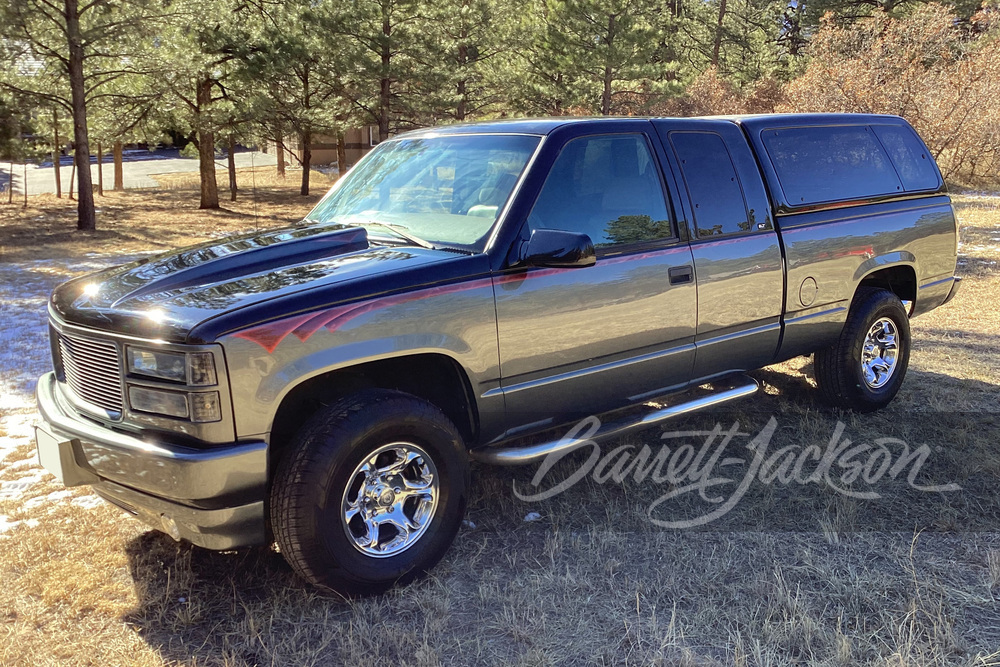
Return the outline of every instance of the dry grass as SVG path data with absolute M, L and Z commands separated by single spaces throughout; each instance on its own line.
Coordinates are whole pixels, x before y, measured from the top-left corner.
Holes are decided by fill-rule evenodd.
M 961 483 L 961 493 L 918 494 L 901 485 L 884 487 L 881 500 L 853 500 L 821 486 L 755 486 L 735 510 L 716 523 L 696 530 L 664 530 L 646 521 L 646 507 L 669 487 L 647 483 L 597 484 L 589 477 L 559 497 L 540 503 L 523 503 L 512 494 L 512 483 L 526 490 L 534 471 L 475 467 L 469 520 L 449 554 L 426 580 L 377 598 L 347 601 L 318 594 L 297 580 L 274 550 L 215 553 L 179 545 L 104 505 L 87 510 L 65 499 L 57 503 L 0 501 L 0 513 L 24 521 L 0 541 L 0 664 L 261 665 L 396 664 L 613 665 L 1000 665 L 1000 500 L 994 490 L 1000 471 L 999 339 L 1000 215 L 995 199 L 960 198 L 965 282 L 957 301 L 913 322 L 915 345 L 905 388 L 890 408 L 868 418 L 830 410 L 815 402 L 806 360 L 798 360 L 759 372 L 766 391 L 752 402 L 675 425 L 679 428 L 704 428 L 738 419 L 753 434 L 774 414 L 780 424 L 773 447 L 825 444 L 839 419 L 856 443 L 889 436 L 932 447 L 925 473 L 935 481 Z M 138 250 L 177 244 L 254 225 L 246 200 L 228 212 L 198 213 L 192 201 L 175 192 L 127 194 L 104 203 L 102 241 Z M 53 200 L 37 199 L 27 214 L 2 208 L 5 252 L 16 258 L 43 251 L 72 254 L 94 249 L 70 231 L 72 210 Z M 309 207 L 287 190 L 273 189 L 260 207 L 266 224 L 297 218 Z M 639 435 L 629 442 L 656 444 L 656 432 Z M 45 483 L 31 491 L 38 498 L 58 488 Z M 541 513 L 540 521 L 522 520 L 531 510 Z
M 277 188 L 281 189 L 298 188 L 302 177 L 302 168 L 286 167 L 286 177 L 278 177 L 275 166 L 256 166 L 236 169 L 238 187 L 247 197 L 253 188 Z M 152 174 L 161 189 L 197 190 L 200 186 L 199 173 L 179 172 L 180 173 Z M 310 185 L 322 194 L 337 178 L 313 169 L 310 172 Z M 217 181 L 220 191 L 220 197 L 228 199 L 228 172 L 220 168 L 217 172 Z
M 312 195 L 299 197 L 296 177 L 290 172 L 287 182 L 279 185 L 276 178 L 270 177 L 271 184 L 259 184 L 255 195 L 247 188 L 240 191 L 236 202 L 228 201 L 228 191 L 220 193 L 220 210 L 198 211 L 197 174 L 171 174 L 176 186 L 169 189 L 110 192 L 96 198 L 98 213 L 98 230 L 90 234 L 75 231 L 75 201 L 50 195 L 30 197 L 26 209 L 19 203 L 0 205 L 0 261 L 18 261 L 37 258 L 40 248 L 46 257 L 83 256 L 88 252 L 126 254 L 175 248 L 219 236 L 288 224 L 300 220 L 325 193 L 331 181 L 324 175 L 314 171 Z

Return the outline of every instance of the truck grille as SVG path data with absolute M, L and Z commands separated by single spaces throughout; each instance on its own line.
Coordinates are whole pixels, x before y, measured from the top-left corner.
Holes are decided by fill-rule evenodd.
M 111 342 L 69 335 L 62 332 L 59 336 L 59 350 L 66 382 L 75 394 L 85 402 L 108 411 L 121 414 L 123 408 L 122 387 L 118 348 Z

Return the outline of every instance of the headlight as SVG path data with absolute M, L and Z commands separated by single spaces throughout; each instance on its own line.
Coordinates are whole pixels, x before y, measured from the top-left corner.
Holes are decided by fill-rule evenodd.
M 184 393 L 159 390 L 133 386 L 129 386 L 128 392 L 130 404 L 134 410 L 182 418 L 187 418 L 189 413 L 188 408 L 187 397 Z
M 213 354 L 209 352 L 180 353 L 128 346 L 127 351 L 128 374 L 167 380 L 194 386 L 210 386 L 218 383 Z
M 129 402 L 133 410 L 179 418 L 201 423 L 217 421 L 221 420 L 220 396 L 218 392 L 185 393 L 128 385 Z

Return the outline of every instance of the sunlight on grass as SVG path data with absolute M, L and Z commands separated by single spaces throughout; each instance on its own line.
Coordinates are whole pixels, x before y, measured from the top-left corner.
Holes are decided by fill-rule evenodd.
M 678 425 L 738 419 L 751 431 L 773 414 L 780 420 L 783 443 L 824 443 L 839 419 L 859 441 L 890 434 L 910 442 L 948 445 L 933 455 L 945 472 L 968 489 L 928 519 L 902 497 L 878 506 L 818 489 L 795 496 L 784 486 L 749 495 L 739 517 L 704 530 L 660 531 L 646 520 L 644 507 L 664 489 L 635 484 L 598 485 L 589 479 L 548 502 L 529 504 L 516 500 L 510 485 L 526 485 L 534 471 L 475 467 L 469 518 L 450 553 L 425 581 L 374 599 L 346 600 L 320 594 L 299 581 L 272 548 L 215 553 L 176 543 L 104 503 L 92 505 L 86 488 L 63 491 L 48 475 L 23 495 L 0 499 L 0 517 L 19 522 L 0 536 L 0 665 L 70 664 L 79 665 L 575 664 L 746 665 L 988 665 L 1000 662 L 1000 538 L 988 493 L 975 485 L 1000 475 L 998 379 L 1000 375 L 1000 269 L 1000 197 L 958 196 L 955 201 L 962 224 L 962 291 L 953 303 L 913 321 L 914 346 L 908 380 L 890 408 L 869 417 L 826 409 L 814 401 L 809 359 L 801 358 L 756 373 L 764 389 L 753 401 Z M 88 252 L 139 253 L 299 219 L 319 197 L 299 198 L 294 182 L 261 190 L 256 220 L 247 196 L 224 211 L 202 212 L 190 191 L 128 192 L 100 199 L 99 232 L 81 237 L 73 232 L 73 204 L 50 197 L 34 198 L 27 209 L 0 207 L 5 262 L 55 256 L 86 258 Z M 37 472 L 33 465 L 13 466 L 32 455 L 27 437 L 0 460 L 0 483 Z M 915 533 L 906 514 L 912 511 L 928 529 Z M 656 442 L 656 432 L 636 435 L 629 442 Z M 524 522 L 528 511 L 538 511 L 541 520 Z

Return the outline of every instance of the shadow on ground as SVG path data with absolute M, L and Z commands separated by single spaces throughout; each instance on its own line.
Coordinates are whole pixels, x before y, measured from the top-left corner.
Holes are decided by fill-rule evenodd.
M 467 523 L 448 555 L 426 580 L 376 598 L 350 602 L 314 591 L 297 578 L 275 550 L 261 548 L 219 554 L 176 543 L 158 532 L 145 533 L 128 546 L 130 568 L 140 603 L 127 622 L 168 661 L 249 664 L 342 660 L 373 655 L 377 664 L 419 663 L 414 652 L 428 647 L 428 626 L 438 655 L 462 656 L 475 645 L 480 653 L 467 661 L 519 662 L 537 642 L 529 617 L 552 604 L 560 609 L 557 624 L 544 629 L 563 639 L 566 661 L 574 662 L 573 640 L 588 624 L 607 646 L 609 662 L 621 659 L 621 607 L 654 601 L 664 613 L 697 618 L 703 603 L 745 633 L 772 616 L 757 609 L 785 586 L 784 578 L 804 577 L 793 596 L 816 600 L 817 615 L 842 614 L 826 620 L 847 632 L 871 637 L 873 618 L 909 604 L 916 575 L 901 567 L 917 538 L 937 545 L 929 560 L 974 589 L 979 571 L 954 568 L 965 553 L 968 538 L 1000 531 L 1000 500 L 994 490 L 1000 470 L 1000 413 L 884 412 L 862 415 L 824 408 L 814 400 L 816 390 L 801 376 L 765 369 L 755 373 L 766 389 L 748 402 L 694 416 L 600 447 L 603 465 L 588 465 L 590 450 L 569 455 L 552 469 L 540 486 L 532 486 L 537 467 L 506 469 L 476 466 Z M 948 382 L 961 392 L 999 392 L 997 385 L 914 371 L 908 382 Z M 647 647 L 633 637 L 643 661 L 691 659 L 673 643 Z M 536 502 L 518 499 L 569 478 L 582 469 L 588 473 L 557 495 Z M 774 429 L 765 447 L 771 462 L 753 467 L 750 440 L 766 432 L 773 419 Z M 737 423 L 741 434 L 724 447 L 704 434 L 717 428 L 724 432 Z M 979 612 L 955 612 L 971 626 L 995 622 L 996 609 L 981 618 Z M 821 475 L 808 482 L 831 444 L 842 446 Z M 734 657 L 710 652 L 687 664 L 726 664 Z M 775 643 L 786 658 L 808 649 Z M 733 506 L 707 522 L 699 522 L 738 495 Z M 619 463 L 624 472 L 617 481 L 611 473 Z M 580 628 L 565 627 L 579 613 Z M 666 447 L 660 469 L 651 465 Z M 705 629 L 692 628 L 691 645 Z M 641 481 L 634 470 L 650 467 Z M 698 575 L 677 573 L 695 567 Z M 662 433 L 688 433 L 663 439 Z

